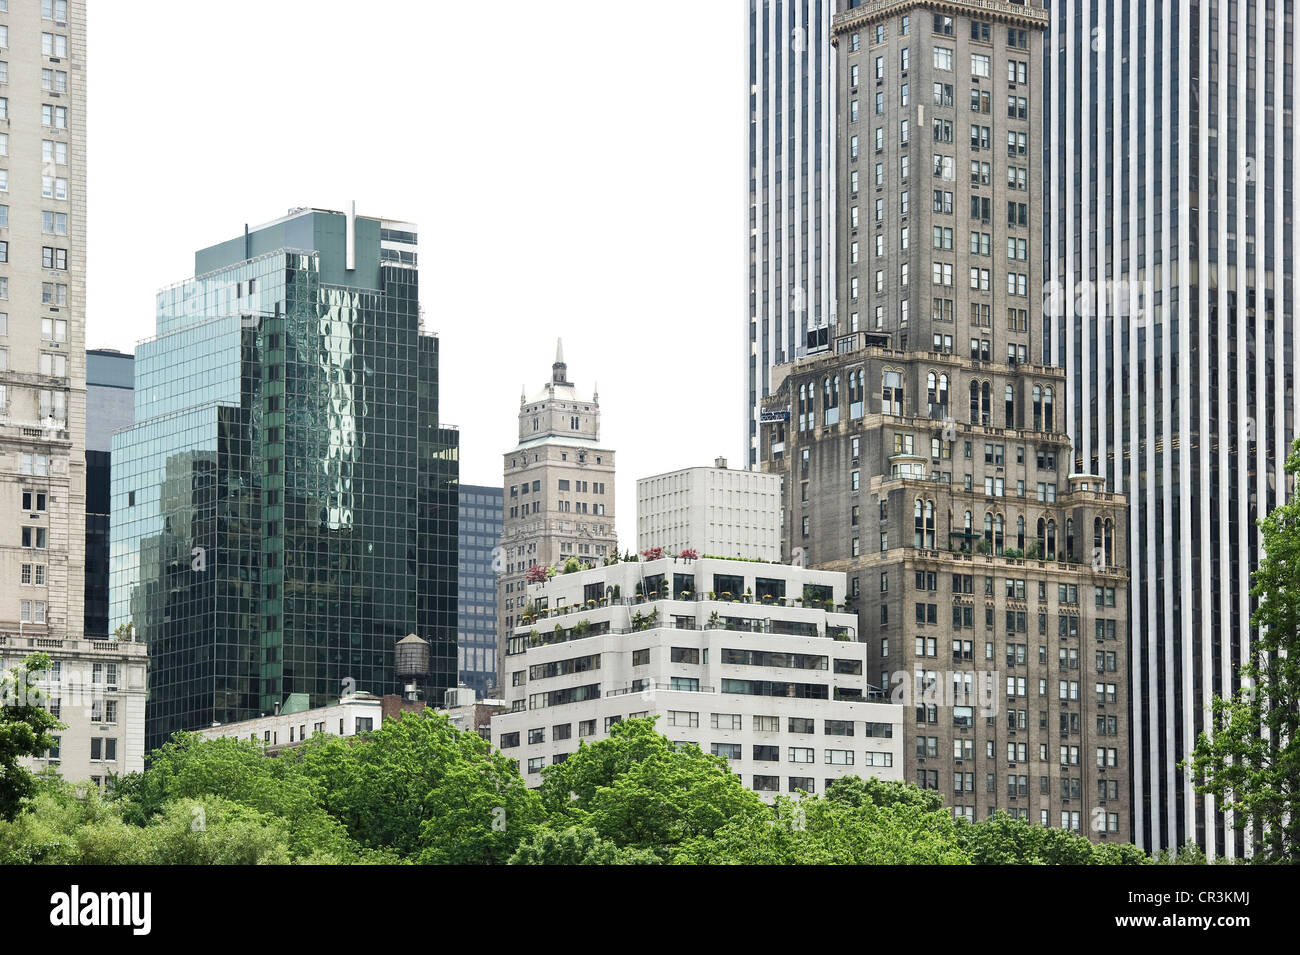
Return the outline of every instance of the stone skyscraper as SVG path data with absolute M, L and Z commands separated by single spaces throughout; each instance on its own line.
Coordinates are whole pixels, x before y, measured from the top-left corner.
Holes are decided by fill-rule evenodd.
M 85 519 L 86 18 L 82 0 L 9 3 L 0 13 L 0 526 L 0 631 L 61 638 L 78 638 L 83 631 Z
M 504 690 L 503 671 L 506 641 L 526 603 L 526 572 L 533 566 L 547 567 L 559 565 L 571 557 L 593 565 L 618 552 L 615 525 L 614 450 L 600 446 L 600 408 L 595 387 L 590 398 L 583 397 L 568 379 L 562 344 L 558 342 L 550 381 L 531 398 L 521 393 L 517 445 L 503 456 L 504 513 L 502 539 L 504 570 L 499 579 L 498 687 Z
M 784 474 L 786 553 L 815 567 L 847 572 L 877 689 L 910 706 L 904 723 L 906 780 L 942 792 L 956 815 L 975 820 L 1001 809 L 1033 822 L 1116 842 L 1129 839 L 1123 500 L 1092 475 L 1070 472 L 1070 447 L 1061 416 L 1065 375 L 1039 360 L 1041 325 L 1031 319 L 1040 294 L 1042 143 L 1042 49 L 1048 14 L 1039 5 L 957 1 L 936 3 L 897 2 L 854 7 L 834 19 L 839 110 L 838 323 L 829 351 L 779 369 L 765 408 L 763 455 L 766 468 Z

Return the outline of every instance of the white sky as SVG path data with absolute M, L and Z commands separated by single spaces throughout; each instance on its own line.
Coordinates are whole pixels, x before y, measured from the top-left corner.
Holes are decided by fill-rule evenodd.
M 721 453 L 735 468 L 744 464 L 747 223 L 747 45 L 745 0 L 664 0 L 655 4 L 606 2 L 251 0 L 199 3 L 153 0 L 98 0 L 88 5 L 88 346 L 129 350 L 154 332 L 155 291 L 193 274 L 193 252 L 300 205 L 339 209 L 355 198 L 358 213 L 414 221 L 420 226 L 421 299 L 428 327 L 440 334 L 442 418 L 460 428 L 462 482 L 501 485 L 501 456 L 515 444 L 520 385 L 532 393 L 549 378 L 556 336 L 563 336 L 570 377 L 583 393 L 599 383 L 603 442 L 618 452 L 617 519 L 621 547 L 635 546 L 635 480 L 656 472 L 710 463 Z

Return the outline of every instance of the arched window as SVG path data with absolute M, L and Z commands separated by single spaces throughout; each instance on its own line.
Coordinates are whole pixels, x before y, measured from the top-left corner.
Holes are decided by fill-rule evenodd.
M 938 406 L 938 379 L 936 373 L 930 372 L 927 376 L 927 398 L 930 418 L 935 418 Z
M 1094 564 L 1100 559 L 1104 559 L 1103 532 L 1103 526 L 1101 517 L 1094 518 L 1093 535 L 1093 547 L 1090 559 Z
M 948 414 L 949 400 L 948 394 L 949 390 L 949 378 L 947 374 L 940 374 L 939 379 L 939 403 L 943 413 L 943 417 L 946 418 Z
M 1042 388 L 1038 385 L 1034 385 L 1032 393 L 1033 430 L 1042 430 Z
M 903 412 L 904 391 L 903 386 L 902 373 L 894 371 L 884 371 L 882 378 L 882 413 L 887 415 L 902 416 Z
M 1044 430 L 1050 431 L 1054 429 L 1053 392 L 1053 388 L 1046 388 L 1044 394 L 1043 410 L 1044 424 Z
M 994 525 L 992 513 L 986 513 L 984 520 L 984 529 L 985 553 L 993 553 L 994 531 Z
M 973 528 L 973 516 L 971 511 L 967 510 L 964 515 L 964 531 L 968 534 L 972 532 Z
M 979 394 L 979 382 L 973 381 L 969 385 L 970 395 L 970 420 L 971 424 L 979 424 L 980 401 Z
M 1004 520 L 1003 516 L 999 514 L 994 517 L 993 532 L 993 546 L 995 554 L 1001 555 L 1004 550 Z
M 925 547 L 931 550 L 935 549 L 936 524 L 935 505 L 933 501 L 927 501 L 925 504 Z
M 1046 558 L 1046 523 L 1043 518 L 1039 518 L 1037 522 L 1036 544 L 1037 558 L 1041 560 Z
M 1047 559 L 1054 559 L 1056 554 L 1056 523 L 1054 519 L 1047 522 L 1047 529 L 1046 552 Z
M 827 426 L 837 424 L 839 419 L 839 376 L 827 377 L 823 379 L 823 424 Z
M 1023 515 L 1017 517 L 1017 542 L 1016 547 L 1023 553 L 1025 546 L 1025 534 L 1026 528 L 1025 519 Z
M 1113 552 L 1114 544 L 1114 525 L 1112 520 L 1108 518 L 1105 522 L 1104 529 L 1105 540 L 1104 543 L 1104 550 L 1105 562 L 1107 566 L 1113 566 L 1114 562 L 1114 556 Z
M 1067 518 L 1066 523 L 1066 536 L 1064 552 L 1066 557 L 1072 560 L 1075 554 L 1074 545 L 1074 524 L 1072 518 Z
M 924 531 L 923 504 L 919 498 L 914 503 L 914 547 L 919 548 L 923 547 Z
M 981 392 L 982 410 L 981 423 L 986 426 L 991 426 L 992 415 L 991 414 L 991 387 L 989 381 L 982 382 Z
M 864 369 L 850 371 L 848 378 L 850 410 L 850 417 L 855 419 L 864 416 Z
M 1014 387 L 1008 384 L 1005 389 L 1005 415 L 1006 427 L 1010 429 L 1015 427 Z

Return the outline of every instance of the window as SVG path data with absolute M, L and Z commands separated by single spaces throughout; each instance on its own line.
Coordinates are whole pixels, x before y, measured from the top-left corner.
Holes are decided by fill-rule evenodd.
M 46 269 L 63 270 L 67 270 L 67 250 L 53 247 L 42 247 L 42 267 Z
M 971 62 L 971 72 L 973 76 L 986 78 L 991 75 L 990 58 L 988 54 L 971 54 L 970 58 Z
M 63 35 L 47 33 L 41 33 L 43 55 L 62 58 L 67 56 L 67 36 Z
M 806 747 L 790 747 L 788 751 L 788 758 L 791 763 L 806 763 L 810 764 L 814 762 L 814 749 Z
M 67 129 L 67 107 L 48 104 L 42 104 L 42 124 L 47 127 L 51 127 L 61 129 Z
M 67 179 L 62 177 L 42 176 L 42 197 L 60 200 L 66 200 L 68 195 L 67 190 Z M 7 190 L 7 172 L 4 172 L 0 183 L 0 189 Z
M 713 755 L 724 757 L 730 760 L 738 760 L 742 758 L 742 748 L 740 744 L 730 743 L 711 743 L 711 751 Z
M 58 142 L 50 140 L 42 140 L 42 159 L 44 163 L 67 164 L 67 144 L 63 142 Z
M 715 729 L 734 730 L 738 730 L 742 729 L 742 718 L 741 714 L 716 713 L 711 714 L 710 726 Z
M 43 232 L 56 235 L 67 235 L 67 214 L 49 211 L 42 211 L 42 222 Z
M 952 48 L 942 47 L 936 46 L 933 51 L 933 63 L 934 69 L 939 70 L 951 71 L 953 68 L 953 62 L 954 52 Z

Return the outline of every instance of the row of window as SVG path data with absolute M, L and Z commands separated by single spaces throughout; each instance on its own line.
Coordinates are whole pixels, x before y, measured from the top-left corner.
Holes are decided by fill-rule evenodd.
M 742 730 L 744 719 L 741 713 L 710 713 L 710 728 L 725 730 Z M 667 725 L 672 727 L 699 728 L 699 711 L 684 711 L 668 710 Z M 816 722 L 814 718 L 788 717 L 787 731 L 794 734 L 816 735 Z M 751 718 L 753 732 L 780 733 L 780 717 L 756 715 Z M 893 738 L 893 725 L 889 723 L 863 722 L 863 736 L 867 738 Z M 854 736 L 855 721 L 824 720 L 826 735 Z M 555 724 L 550 728 L 552 741 L 560 741 L 572 738 L 572 723 Z M 520 733 L 515 732 L 501 735 L 499 744 L 501 749 L 517 747 L 520 743 Z M 546 742 L 547 730 L 544 726 L 526 731 L 529 744 Z M 596 723 L 595 719 L 579 722 L 579 737 L 594 735 Z M 620 721 L 622 717 L 607 717 L 605 730 Z

